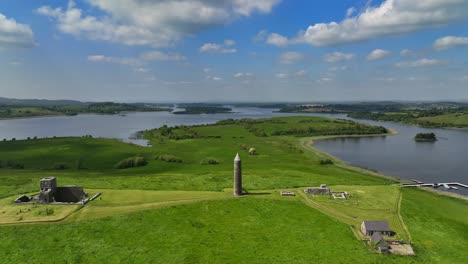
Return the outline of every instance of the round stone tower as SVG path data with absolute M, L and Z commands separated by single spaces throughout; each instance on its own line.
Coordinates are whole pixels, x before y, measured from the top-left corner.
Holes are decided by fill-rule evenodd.
M 234 190 L 233 192 L 234 196 L 241 196 L 242 194 L 242 171 L 241 160 L 239 155 L 238 152 L 234 160 Z

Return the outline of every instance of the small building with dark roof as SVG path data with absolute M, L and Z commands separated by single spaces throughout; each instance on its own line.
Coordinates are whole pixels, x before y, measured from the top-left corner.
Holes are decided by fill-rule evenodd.
M 394 236 L 395 232 L 391 230 L 389 226 L 387 221 L 363 221 L 361 225 L 361 232 L 366 236 L 367 236 L 371 237 L 374 233 L 378 233 L 383 236 Z
M 377 250 L 381 253 L 383 253 L 388 252 L 391 248 L 389 245 L 379 233 L 374 233 L 370 238 L 370 239 L 369 243 Z

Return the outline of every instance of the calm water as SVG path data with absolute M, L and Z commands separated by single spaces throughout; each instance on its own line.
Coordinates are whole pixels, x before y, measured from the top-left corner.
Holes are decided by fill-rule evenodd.
M 354 138 L 341 138 L 322 140 L 315 143 L 316 147 L 354 165 L 376 170 L 383 174 L 408 179 L 416 179 L 425 182 L 460 182 L 468 185 L 468 131 L 451 129 L 427 129 L 387 122 L 364 121 L 347 118 L 343 115 L 320 115 L 323 116 L 344 118 L 374 125 L 378 125 L 395 130 L 400 134 L 395 136 Z M 412 139 L 419 132 L 434 132 L 439 138 L 438 142 L 428 143 L 417 143 Z M 461 190 L 457 192 L 468 195 L 468 190 Z
M 383 174 L 408 179 L 416 179 L 427 182 L 439 182 L 456 181 L 468 184 L 468 131 L 443 129 L 425 129 L 412 126 L 406 126 L 394 123 L 356 120 L 355 121 L 377 125 L 381 125 L 399 132 L 397 136 L 359 138 L 343 138 L 318 141 L 315 145 L 319 148 L 353 165 L 376 170 Z M 188 125 L 212 123 L 229 118 L 261 118 L 277 116 L 296 115 L 298 114 L 287 114 L 273 113 L 273 109 L 245 108 L 234 108 L 235 114 L 197 115 L 176 115 L 165 112 L 128 113 L 123 116 L 117 115 L 89 115 L 50 117 L 8 120 L 0 120 L 0 139 L 10 138 L 24 139 L 28 137 L 79 136 L 89 134 L 95 137 L 117 138 L 126 141 L 144 145 L 147 143 L 143 140 L 132 140 L 128 138 L 137 131 L 159 127 L 165 124 L 170 126 L 177 125 Z M 417 143 L 412 139 L 417 133 L 434 131 L 441 140 L 434 143 Z M 315 114 L 321 116 L 340 118 L 347 118 L 343 115 Z M 468 194 L 467 190 L 462 194 Z

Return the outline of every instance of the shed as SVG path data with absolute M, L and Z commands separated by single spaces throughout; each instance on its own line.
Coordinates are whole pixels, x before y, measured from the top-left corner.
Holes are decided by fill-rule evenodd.
M 391 248 L 389 245 L 379 233 L 374 233 L 370 238 L 370 244 L 374 246 L 374 248 L 380 252 L 381 253 L 388 252 Z

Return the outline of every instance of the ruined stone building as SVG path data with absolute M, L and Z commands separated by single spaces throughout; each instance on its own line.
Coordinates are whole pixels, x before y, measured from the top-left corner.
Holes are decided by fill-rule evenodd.
M 84 191 L 83 187 L 79 186 L 69 186 L 57 187 L 57 182 L 55 177 L 46 177 L 40 180 L 40 190 L 39 194 L 30 197 L 23 195 L 19 197 L 15 200 L 16 203 L 31 202 L 36 202 L 45 204 L 54 203 L 76 203 L 84 201 L 88 197 Z

